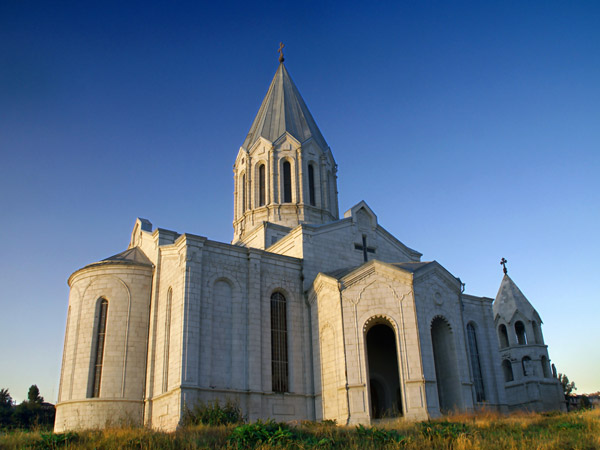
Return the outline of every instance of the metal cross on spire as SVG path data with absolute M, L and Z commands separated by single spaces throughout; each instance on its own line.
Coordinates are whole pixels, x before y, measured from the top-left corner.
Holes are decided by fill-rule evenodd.
M 282 63 L 284 62 L 284 57 L 283 52 L 284 44 L 281 42 L 280 41 L 278 52 L 280 54 L 279 58 L 279 62 Z
M 507 272 L 506 264 L 508 261 L 504 258 L 502 258 L 500 262 L 500 263 L 503 267 L 503 271 L 506 276 Z

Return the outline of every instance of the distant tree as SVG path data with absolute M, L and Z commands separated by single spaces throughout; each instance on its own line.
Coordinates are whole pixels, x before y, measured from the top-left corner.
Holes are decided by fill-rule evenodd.
M 40 392 L 38 387 L 36 386 L 38 385 L 33 385 L 29 388 L 28 395 L 28 402 L 40 404 L 44 402 L 44 398 L 40 396 Z
M 13 400 L 9 393 L 8 389 L 3 388 L 1 389 L 0 390 L 0 408 L 5 407 L 12 407 L 13 405 Z
M 41 396 L 37 385 L 32 385 L 29 389 L 27 399 L 15 407 L 12 417 L 11 425 L 16 428 L 27 429 L 34 427 L 51 428 L 53 424 L 55 415 L 55 409 L 54 405 L 44 403 L 44 398 Z
M 13 412 L 13 400 L 9 393 L 8 389 L 2 388 L 4 389 L 0 389 L 0 428 L 8 427 L 11 425 Z
M 574 382 L 570 382 L 567 376 L 564 374 L 559 373 L 558 375 L 558 379 L 561 384 L 565 398 L 571 395 L 571 393 L 577 389 Z

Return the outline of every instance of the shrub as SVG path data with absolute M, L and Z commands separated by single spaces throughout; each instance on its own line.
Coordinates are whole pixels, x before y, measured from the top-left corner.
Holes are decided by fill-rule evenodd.
M 182 424 L 186 426 L 202 424 L 213 426 L 244 423 L 244 418 L 240 408 L 235 403 L 228 401 L 222 406 L 217 399 L 212 403 L 198 403 L 191 408 L 186 408 L 182 420 Z
M 295 435 L 286 424 L 275 422 L 271 420 L 264 422 L 258 420 L 257 422 L 250 424 L 238 426 L 232 432 L 227 441 L 230 446 L 237 449 L 246 449 L 253 448 L 257 445 L 264 444 L 275 446 L 279 445 L 286 444 L 296 439 Z
M 371 441 L 375 444 L 381 444 L 396 443 L 407 444 L 407 438 L 395 430 L 391 430 L 379 429 L 375 427 L 365 427 L 359 424 L 356 428 L 356 432 L 359 439 Z
M 61 448 L 66 446 L 70 443 L 76 441 L 78 438 L 78 434 L 71 432 L 55 434 L 50 432 L 51 433 L 46 433 L 42 432 L 40 435 L 41 441 L 36 448 L 38 448 L 46 450 L 47 449 L 51 450 Z

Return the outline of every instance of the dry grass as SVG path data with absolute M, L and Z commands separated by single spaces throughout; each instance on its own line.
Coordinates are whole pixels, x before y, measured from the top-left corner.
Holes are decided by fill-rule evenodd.
M 0 433 L 0 449 L 51 449 L 55 448 L 76 449 L 217 449 L 221 448 L 292 449 L 446 449 L 450 450 L 495 449 L 583 450 L 600 449 L 600 410 L 561 414 L 517 413 L 505 416 L 487 410 L 474 414 L 454 414 L 438 420 L 416 423 L 400 421 L 390 421 L 374 427 L 345 427 L 324 423 L 304 422 L 290 426 L 274 424 L 254 424 L 237 427 L 233 425 L 211 426 L 197 425 L 183 428 L 173 433 L 167 433 L 140 428 L 122 427 L 96 431 L 85 431 L 62 435 L 39 431 L 28 432 L 14 431 Z

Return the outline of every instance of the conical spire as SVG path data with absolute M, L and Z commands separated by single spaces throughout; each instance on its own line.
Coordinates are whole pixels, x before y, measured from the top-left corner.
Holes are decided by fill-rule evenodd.
M 282 62 L 279 66 L 272 81 L 256 117 L 244 142 L 242 148 L 248 151 L 260 136 L 272 142 L 277 141 L 286 131 L 301 143 L 313 138 L 320 147 L 324 149 L 328 147 L 310 112 Z
M 498 315 L 502 316 L 506 321 L 510 321 L 517 310 L 529 320 L 540 320 L 538 313 L 511 278 L 505 273 L 493 305 L 494 318 Z

